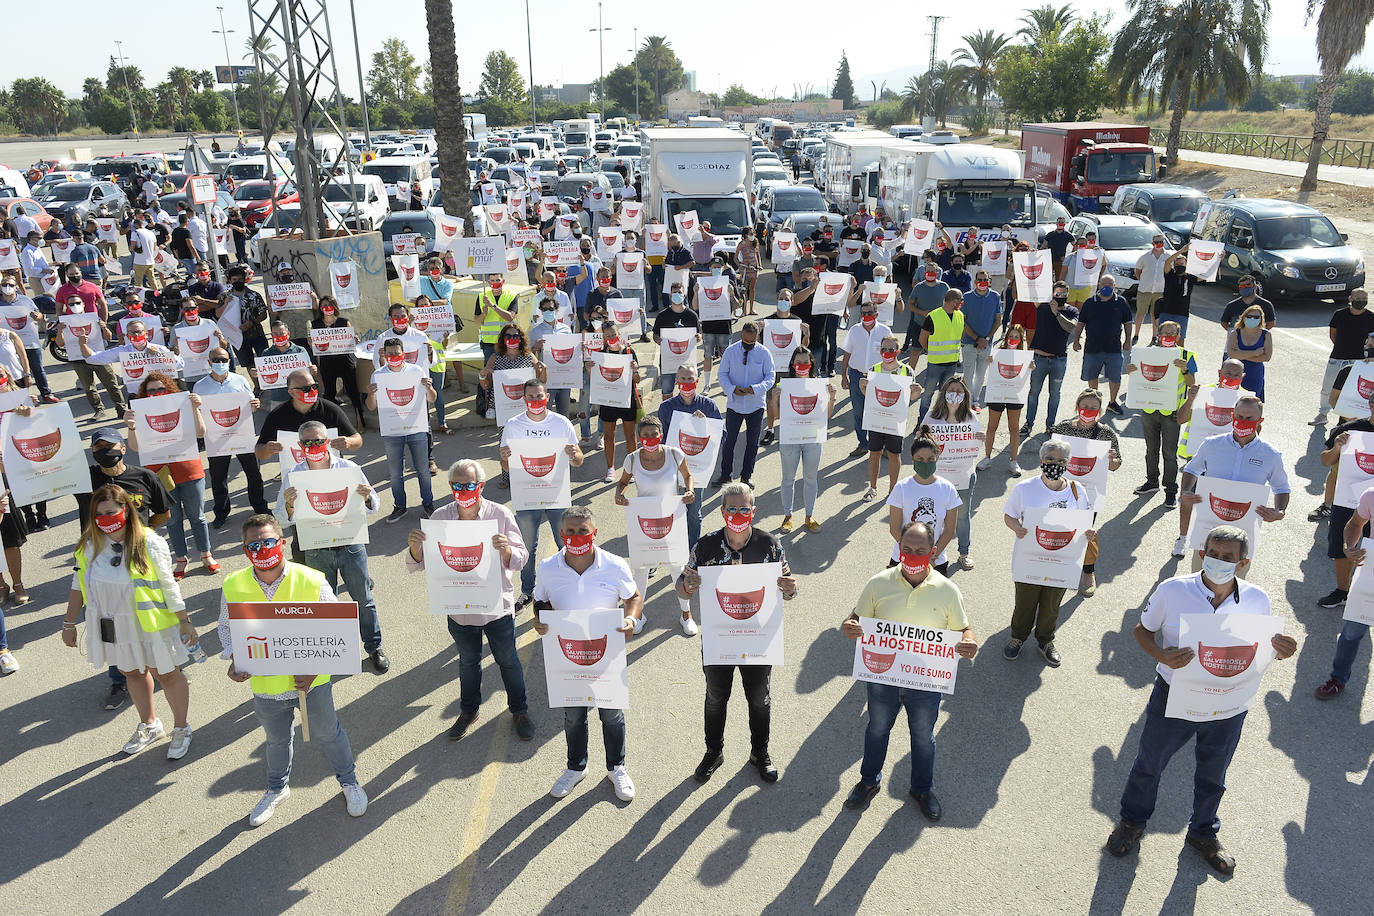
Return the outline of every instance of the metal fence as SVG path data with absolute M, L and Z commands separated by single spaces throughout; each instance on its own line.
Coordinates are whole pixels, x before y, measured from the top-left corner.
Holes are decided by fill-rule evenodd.
M 1191 150 L 1285 160 L 1307 162 L 1311 150 L 1312 138 L 1306 137 L 1216 132 L 1184 129 L 1180 135 L 1180 148 Z M 1328 138 L 1322 146 L 1320 164 L 1374 169 L 1374 141 L 1336 138 Z M 1167 128 L 1152 128 L 1150 134 L 1151 142 L 1160 146 L 1167 144 L 1168 132 Z

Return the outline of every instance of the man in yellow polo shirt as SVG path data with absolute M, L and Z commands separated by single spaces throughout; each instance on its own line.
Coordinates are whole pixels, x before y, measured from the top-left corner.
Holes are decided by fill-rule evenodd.
M 863 636 L 859 617 L 885 619 L 920 627 L 959 630 L 963 633 L 954 650 L 962 658 L 973 659 L 979 644 L 966 617 L 959 588 L 931 567 L 936 537 L 924 522 L 908 522 L 902 527 L 899 543 L 899 563 L 868 580 L 851 615 L 842 624 L 842 633 L 852 640 Z M 845 807 L 863 811 L 878 791 L 880 774 L 887 753 L 889 738 L 900 707 L 906 708 L 911 729 L 912 771 L 910 793 L 927 819 L 938 822 L 943 811 L 933 789 L 935 743 L 933 734 L 942 694 L 869 682 L 867 686 L 868 718 L 860 780 L 846 798 Z

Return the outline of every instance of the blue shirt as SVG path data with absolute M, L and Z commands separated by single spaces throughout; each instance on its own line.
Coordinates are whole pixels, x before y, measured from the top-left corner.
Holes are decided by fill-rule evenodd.
M 727 392 L 727 409 L 743 415 L 764 409 L 767 391 L 773 386 L 775 379 L 775 369 L 771 354 L 764 346 L 756 344 L 746 353 L 742 341 L 737 341 L 729 346 L 721 358 L 718 376 L 722 389 Z M 738 387 L 752 388 L 752 392 L 747 395 L 739 395 L 733 390 Z
M 951 288 L 967 293 L 972 289 L 973 275 L 966 269 L 955 270 L 951 267 L 943 272 L 941 280 Z
M 671 424 L 674 413 L 681 412 L 692 414 L 699 410 L 704 416 L 713 419 L 722 419 L 719 409 L 712 399 L 698 393 L 690 405 L 686 404 L 680 394 L 674 396 L 661 402 L 657 414 L 665 433 L 671 428 Z
M 87 242 L 72 246 L 71 263 L 80 268 L 84 279 L 98 282 L 101 278 L 101 270 L 99 266 L 101 255 L 97 247 Z
M 1049 303 L 1040 303 L 1037 307 L 1037 319 L 1030 347 L 1034 351 L 1047 353 L 1055 357 L 1066 357 L 1070 331 L 1063 328 L 1058 321 Z M 1072 322 L 1080 318 L 1078 309 L 1065 305 L 1059 313 Z
M 1088 353 L 1121 353 L 1123 344 L 1123 329 L 1131 326 L 1134 321 L 1134 313 L 1126 299 L 1115 293 L 1112 298 L 1103 300 L 1098 294 L 1086 299 L 1080 308 L 1079 320 L 1083 325 L 1085 334 L 1084 351 Z
M 990 289 L 985 293 L 966 293 L 963 301 L 962 310 L 965 321 L 965 343 L 969 340 L 969 331 L 980 337 L 990 337 L 999 324 L 1003 303 L 1000 295 Z
M 567 280 L 573 283 L 573 296 L 576 309 L 580 312 L 585 311 L 586 298 L 594 284 L 594 269 L 592 264 L 578 264 L 570 266 L 567 270 Z
M 447 301 L 451 299 L 454 286 L 453 281 L 442 277 L 437 282 L 427 275 L 421 277 L 421 293 L 427 296 L 437 304 L 439 300 Z
M 1207 438 L 1184 468 L 1184 472 L 1198 476 L 1209 476 L 1230 481 L 1269 485 L 1276 495 L 1290 493 L 1291 490 L 1281 454 L 1276 448 L 1257 436 L 1244 445 L 1237 442 L 1232 434 L 1224 433 Z

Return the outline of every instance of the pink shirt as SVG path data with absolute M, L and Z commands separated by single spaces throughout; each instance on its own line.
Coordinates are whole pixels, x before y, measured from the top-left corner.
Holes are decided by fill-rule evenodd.
M 510 561 L 502 565 L 502 598 L 499 607 L 487 612 L 449 615 L 452 620 L 460 625 L 481 626 L 505 616 L 514 616 L 514 595 L 512 585 L 513 574 L 520 571 L 528 559 L 528 550 L 524 544 L 513 512 L 504 505 L 482 498 L 478 506 L 478 520 L 498 522 L 498 532 L 507 539 L 510 552 Z M 459 521 L 459 508 L 456 502 L 451 501 L 435 511 L 429 518 L 438 521 Z M 408 547 L 405 553 L 407 571 L 414 572 L 425 569 L 423 560 L 416 562 Z

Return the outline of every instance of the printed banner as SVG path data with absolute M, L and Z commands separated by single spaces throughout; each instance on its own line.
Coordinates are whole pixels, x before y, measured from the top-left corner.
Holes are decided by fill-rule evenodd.
M 877 311 L 877 318 L 878 322 L 890 328 L 894 327 L 895 307 L 900 295 L 897 285 L 893 283 L 872 281 L 865 283 L 864 300 L 874 305 Z
M 812 298 L 812 315 L 843 314 L 846 309 L 851 289 L 852 278 L 850 274 L 828 271 L 820 273 L 817 285 L 817 289 Z
M 6 239 L 0 241 L 0 270 L 19 270 L 21 266 L 18 257 L 18 242 Z
M 451 249 L 457 273 L 469 275 L 490 274 L 503 274 L 505 270 L 505 248 L 504 239 L 499 237 L 467 237 L 452 239 Z
M 697 418 L 683 411 L 675 411 L 672 416 L 668 436 L 667 444 L 682 450 L 694 480 L 709 481 L 714 474 L 723 435 L 724 420 L 705 417 Z
M 664 223 L 649 223 L 644 229 L 644 253 L 650 257 L 657 258 L 667 257 L 668 251 L 668 226 Z
M 256 676 L 297 675 L 337 675 L 360 674 L 362 651 L 356 602 L 267 602 L 232 602 L 227 605 L 234 667 L 240 672 Z
M 629 561 L 632 567 L 651 567 L 663 564 L 682 566 L 688 559 L 688 547 L 686 521 L 686 506 L 678 494 L 659 497 L 638 497 L 629 499 L 626 509 L 626 524 Z
M 577 263 L 580 256 L 580 248 L 577 240 L 569 239 L 568 240 L 552 241 L 545 242 L 543 246 L 546 267 L 568 267 Z
M 1202 476 L 1197 479 L 1196 492 L 1203 500 L 1193 508 L 1188 536 L 1189 549 L 1202 549 L 1211 530 L 1220 525 L 1231 525 L 1245 530 L 1250 539 L 1249 556 L 1252 560 L 1257 556 L 1260 520 L 1255 510 L 1268 504 L 1271 489 L 1265 484 L 1256 484 L 1226 480 L 1218 477 Z
M 441 615 L 497 612 L 502 605 L 503 581 L 500 553 L 491 541 L 500 531 L 495 520 L 445 521 L 421 518 L 420 527 L 425 536 L 423 551 L 429 613 Z
M 71 254 L 75 244 L 73 239 L 69 238 L 60 238 L 51 240 L 50 245 L 53 256 L 53 260 L 55 264 L 66 264 L 71 262 Z
M 784 663 L 782 598 L 776 582 L 782 574 L 782 564 L 774 562 L 700 567 L 698 571 L 701 577 L 700 600 L 703 665 L 780 665 Z
M 260 386 L 263 390 L 284 389 L 288 386 L 288 380 L 291 373 L 299 369 L 308 369 L 310 365 L 307 353 L 301 352 L 288 352 L 286 353 L 273 353 L 257 356 L 254 366 Z
M 1361 546 L 1366 552 L 1366 560 L 1355 568 L 1344 609 L 1343 620 L 1355 621 L 1374 627 L 1374 575 L 1370 571 L 1374 556 L 1374 539 L 1362 538 Z
M 1024 510 L 1022 524 L 1028 530 L 1026 535 L 1015 540 L 1012 557 L 1012 581 L 1036 585 L 1074 589 L 1079 585 L 1087 547 L 1086 531 L 1093 526 L 1093 512 L 1085 509 L 1029 507 Z
M 801 344 L 801 319 L 788 319 L 768 318 L 763 320 L 760 340 L 772 357 L 774 365 L 779 371 L 785 371 L 790 364 L 792 354 Z
M 938 446 L 937 473 L 961 490 L 967 488 L 972 474 L 981 455 L 984 442 L 980 423 L 976 414 L 971 414 L 967 421 L 931 423 L 932 435 Z
M 864 634 L 856 640 L 852 675 L 855 680 L 953 695 L 959 657 L 954 648 L 963 637 L 960 631 L 919 627 L 891 620 L 859 617 Z
M 1236 389 L 1228 389 L 1213 386 L 1203 388 L 1195 397 L 1189 422 L 1182 438 L 1181 455 L 1191 456 L 1206 438 L 1216 435 L 1231 433 L 1234 407 L 1240 396 L 1246 392 Z
M 623 248 L 623 229 L 618 226 L 604 226 L 596 229 L 596 256 L 604 262 L 614 262 L 617 255 Z
M 682 242 L 688 245 L 697 241 L 702 238 L 698 215 L 695 209 L 678 213 L 675 217 L 675 221 L 678 228 L 678 233 Z
M 449 303 L 440 299 L 439 304 L 413 307 L 411 311 L 411 326 L 422 332 L 437 346 L 441 346 L 448 335 L 456 331 L 455 315 Z
M 117 227 L 117 221 L 114 219 L 96 219 L 98 239 L 102 242 L 116 243 L 119 237 Z M 0 268 L 4 265 L 0 263 Z
M 678 368 L 684 365 L 695 365 L 697 357 L 696 346 L 697 328 L 691 327 L 682 328 L 665 328 L 660 333 L 660 372 L 665 375 L 675 374 Z
M 505 282 L 515 285 L 524 285 L 528 283 L 528 273 L 525 266 L 524 247 L 506 248 L 505 259 Z
M 1025 405 L 1032 370 L 1033 354 L 1028 350 L 997 348 L 992 351 L 985 379 L 985 390 L 984 403 L 991 404 Z
M 837 263 L 838 267 L 847 268 L 859 259 L 861 249 L 864 243 L 862 239 L 850 238 L 840 240 Z
M 385 369 L 375 371 L 370 380 L 379 387 L 375 395 L 381 436 L 403 436 L 428 432 L 428 403 L 424 371 L 411 371 L 395 372 Z
M 822 443 L 827 439 L 830 404 L 830 383 L 824 378 L 788 378 L 781 381 L 779 387 L 780 445 Z
M 919 258 L 923 252 L 929 249 L 933 249 L 936 236 L 936 230 L 933 222 L 921 219 L 913 219 L 908 224 L 902 239 L 904 252 L 911 257 Z
M 285 284 L 270 284 L 266 286 L 269 305 L 273 311 L 292 310 L 301 309 L 308 310 L 313 307 L 312 291 L 309 283 L 300 282 Z
M 620 252 L 616 260 L 616 288 L 623 290 L 641 290 L 645 288 L 645 254 L 641 251 L 633 252 Z
M 719 277 L 698 277 L 697 282 L 696 302 L 700 321 L 728 321 L 732 319 L 732 297 L 728 288 L 729 278 L 723 276 Z
M 899 376 L 887 373 L 876 372 L 868 375 L 862 425 L 865 430 L 905 437 L 908 431 L 910 404 L 910 388 L 914 378 L 910 376 Z
M 0 418 L 0 436 L 3 440 L 2 458 L 13 506 L 21 506 L 70 494 L 92 492 L 89 468 L 69 403 L 60 403 L 36 408 L 28 418 L 9 411 Z
M 544 338 L 542 358 L 547 370 L 546 388 L 550 390 L 565 390 L 581 388 L 584 365 L 582 355 L 581 337 L 574 333 L 555 333 Z
M 1374 484 L 1374 433 L 1350 431 L 1348 440 L 1339 455 L 1335 495 L 1333 505 L 1355 509 L 1363 493 Z
M 535 371 L 532 367 L 501 370 L 494 370 L 492 378 L 492 391 L 494 395 L 497 425 L 502 427 L 513 417 L 525 412 L 524 393 L 524 383 L 535 378 Z
M 625 634 L 619 631 L 625 620 L 621 609 L 544 611 L 540 619 L 550 627 L 541 639 L 551 707 L 629 708 L 628 673 L 626 663 Z
M 144 351 L 120 351 L 119 366 L 125 380 L 126 388 L 131 395 L 136 394 L 143 381 L 151 372 L 160 371 L 175 379 L 179 373 L 175 357 L 171 352 L 160 347 L 156 348 L 150 344 Z
M 639 299 L 628 296 L 624 296 L 617 298 L 610 298 L 607 302 L 610 318 L 615 321 L 621 334 L 627 336 L 637 336 L 639 322 L 642 309 Z
M 1070 279 L 1070 285 L 1075 288 L 1091 287 L 1095 289 L 1102 269 L 1103 253 L 1100 248 L 1080 248 L 1075 253 L 1073 275 Z
M 303 550 L 369 543 L 365 501 L 357 491 L 357 485 L 367 482 L 358 468 L 316 469 L 293 470 L 289 476 L 289 487 L 296 489 L 293 518 L 298 545 Z
M 1129 375 L 1127 395 L 1127 406 L 1136 409 L 1172 412 L 1178 408 L 1179 374 L 1180 370 L 1174 361 L 1180 358 L 1181 351 L 1175 347 L 1147 347 L 1134 347 L 1130 357 L 1138 369 Z
M 642 226 L 644 205 L 639 202 L 626 200 L 621 203 L 620 223 L 622 227 L 630 230 L 639 231 Z
M 345 326 L 336 325 L 331 327 L 309 328 L 309 338 L 311 349 L 316 356 L 353 355 L 358 342 L 355 328 L 351 325 Z
M 61 315 L 58 319 L 62 327 L 62 339 L 69 361 L 85 362 L 80 350 L 79 338 L 84 337 L 93 354 L 104 351 L 107 347 L 99 326 L 99 315 L 92 313 L 78 313 L 80 314 Z
M 662 292 L 668 294 L 672 292 L 671 288 L 675 283 L 681 285 L 681 291 L 686 295 L 688 288 L 690 267 L 676 267 L 665 264 Z M 700 296 L 697 301 L 700 306 Z
M 518 510 L 571 507 L 570 482 L 570 462 L 565 451 L 566 445 L 573 444 L 560 437 L 548 438 L 527 438 L 511 439 L 506 442 L 511 451 L 509 462 L 511 501 L 511 509 Z M 538 562 L 533 557 L 529 562 Z
M 446 214 L 436 214 L 434 219 L 436 230 L 434 243 L 436 251 L 453 251 L 456 245 L 463 237 L 465 223 L 461 218 L 450 216 Z
M 592 364 L 590 371 L 589 399 L 591 404 L 602 406 L 626 408 L 630 407 L 633 384 L 633 371 L 630 354 L 595 353 L 591 355 Z
M 1369 398 L 1374 395 L 1374 360 L 1362 360 L 1351 367 L 1337 400 L 1335 407 L 1337 414 L 1341 417 L 1353 419 L 1368 419 L 1370 415 Z
M 776 271 L 789 272 L 798 255 L 798 243 L 796 234 L 792 232 L 776 231 L 772 234 L 771 245 L 771 257 Z
M 1022 301 L 1037 302 L 1048 302 L 1052 297 L 1054 277 L 1051 255 L 1048 250 L 1034 250 L 1023 252 L 1013 252 L 1014 277 L 1016 284 L 1016 298 Z
M 392 238 L 394 255 L 400 255 L 419 254 L 424 253 L 423 236 L 418 233 L 411 232 L 409 233 L 396 233 Z
M 1194 238 L 1189 240 L 1185 272 L 1193 277 L 1199 282 L 1215 282 L 1224 253 L 1224 241 L 1207 241 Z
M 592 186 L 586 195 L 586 209 L 590 211 L 610 213 L 611 209 L 611 192 L 599 186 Z
M 194 326 L 181 327 L 176 330 L 177 351 L 183 361 L 183 373 L 187 379 L 209 374 L 209 353 L 218 344 L 217 327 L 213 322 L 206 320 Z
M 1219 612 L 1180 615 L 1179 647 L 1194 648 L 1195 655 L 1188 665 L 1173 672 L 1165 713 L 1166 717 L 1198 722 L 1208 722 L 1233 717 L 1249 709 L 1258 691 L 1263 674 L 1275 657 L 1271 638 L 1283 632 L 1283 619 L 1277 616 Z
M 253 453 L 256 445 L 257 434 L 254 428 L 254 418 L 251 404 L 252 394 L 247 391 L 233 391 L 219 394 L 202 395 L 200 409 L 205 429 L 205 444 L 207 457 L 219 457 Z
M 1106 506 L 1106 492 L 1108 483 L 1110 442 L 1106 440 L 1091 440 L 1074 436 L 1052 436 L 1051 440 L 1067 447 L 1070 451 L 1067 472 L 1071 480 L 1076 480 L 1084 487 L 1094 512 L 1103 512 Z
M 1008 242 L 1000 240 L 983 242 L 983 252 L 980 267 L 986 271 L 992 280 L 1000 277 L 1005 278 L 1007 265 L 1006 258 L 1008 251 Z
M 417 254 L 394 254 L 391 259 L 394 268 L 400 285 L 400 293 L 402 298 L 408 301 L 412 301 L 420 295 L 419 259 Z
M 131 399 L 130 406 L 134 415 L 140 465 L 163 464 L 167 462 L 197 460 L 199 456 L 194 413 L 188 392 L 174 392 L 162 396 Z

